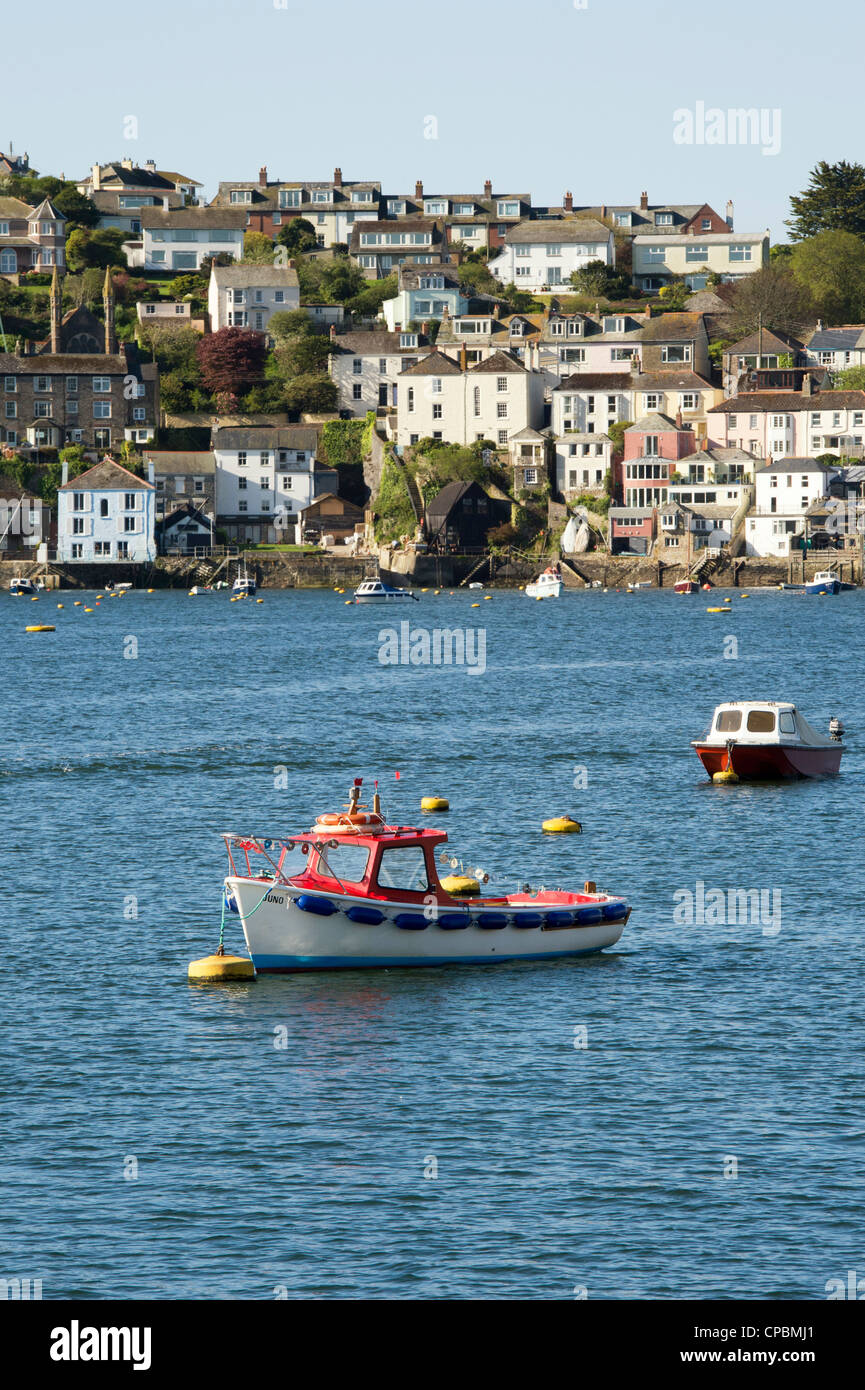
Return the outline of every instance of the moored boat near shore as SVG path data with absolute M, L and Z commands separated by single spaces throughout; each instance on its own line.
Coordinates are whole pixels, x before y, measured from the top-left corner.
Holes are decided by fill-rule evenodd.
M 319 816 L 311 830 L 287 839 L 225 835 L 231 873 L 224 880 L 225 904 L 240 915 L 249 954 L 257 971 L 275 972 L 317 969 L 530 961 L 593 954 L 617 942 L 631 913 L 626 899 L 597 891 L 589 881 L 582 891 L 533 890 L 527 885 L 520 891 L 494 896 L 456 897 L 444 888 L 436 870 L 435 851 L 447 841 L 446 831 L 387 824 L 382 816 L 377 790 L 370 810 L 360 805 L 360 780 L 353 785 L 345 812 Z M 298 850 L 303 857 L 300 868 L 290 873 L 287 861 Z
M 828 737 L 824 737 L 805 720 L 794 704 L 785 702 L 746 702 L 721 703 L 715 710 L 709 732 L 705 738 L 692 741 L 692 745 L 710 776 L 719 780 L 764 780 L 829 776 L 838 774 L 843 751 L 843 725 L 833 719 Z

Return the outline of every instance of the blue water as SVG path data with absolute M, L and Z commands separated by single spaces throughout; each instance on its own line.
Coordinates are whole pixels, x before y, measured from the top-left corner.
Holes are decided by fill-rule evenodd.
M 349 607 L 333 592 L 265 592 L 263 605 L 159 592 L 103 600 L 96 611 L 0 596 L 4 722 L 0 750 L 3 921 L 1 1277 L 42 1278 L 44 1298 L 505 1297 L 570 1299 L 579 1285 L 593 1298 L 825 1298 L 825 1281 L 865 1267 L 862 1231 L 863 862 L 860 844 L 865 718 L 864 593 L 809 599 L 766 593 L 734 598 L 732 615 L 707 615 L 705 595 L 574 593 L 543 604 L 498 591 L 490 603 L 468 592 L 425 596 L 407 614 Z M 185 966 L 217 944 L 224 830 L 290 833 L 343 802 L 352 776 L 380 777 L 388 817 L 415 820 L 422 794 L 450 797 L 446 826 L 456 857 L 503 880 L 572 887 L 589 878 L 632 899 L 635 912 L 617 949 L 573 962 L 265 977 L 238 987 L 189 986 Z M 773 786 L 711 787 L 689 745 L 722 698 L 792 698 L 820 730 L 835 713 L 847 722 L 849 747 L 839 779 Z M 380 665 L 378 630 L 407 617 L 413 624 L 485 627 L 486 671 Z M 697 885 L 781 893 L 779 924 L 678 925 L 674 895 Z M 544 838 L 539 822 L 567 810 L 584 823 L 582 837 Z M 24 635 L 32 621 L 56 621 L 55 634 Z M 235 918 L 227 945 L 242 946 Z

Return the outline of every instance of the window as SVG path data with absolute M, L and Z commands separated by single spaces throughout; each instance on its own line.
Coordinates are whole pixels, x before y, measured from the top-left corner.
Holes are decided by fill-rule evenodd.
M 740 244 L 732 243 L 729 249 L 729 258 L 730 262 L 749 262 L 752 258 L 751 253 L 752 249 L 749 244 L 741 243 Z
M 246 490 L 248 486 L 248 479 L 245 477 L 239 477 L 238 480 L 238 490 Z
M 661 405 L 661 396 L 657 393 L 644 393 L 643 397 L 644 407 L 645 411 L 651 411 L 658 410 Z
M 13 376 L 6 376 L 4 379 L 4 390 L 8 393 L 15 393 L 17 390 L 17 379 Z
M 432 378 L 431 383 L 431 390 L 432 394 L 440 394 L 442 389 L 442 382 L 441 378 Z
M 82 558 L 83 550 L 82 544 L 78 543 L 73 543 L 71 547 L 71 559 L 78 559 Z
M 665 211 L 663 212 L 656 212 L 654 220 L 656 225 L 661 226 L 673 225 L 673 212 Z
M 432 409 L 432 419 L 442 419 L 442 406 L 438 403 L 434 403 Z
M 94 544 L 94 556 L 110 556 L 111 552 L 111 544 L 107 541 L 96 541 Z
M 413 413 L 415 408 L 414 399 L 414 387 L 409 387 L 407 391 L 407 408 L 410 413 Z
M 770 733 L 775 731 L 775 715 L 773 711 L 765 710 L 751 710 L 748 714 L 746 727 L 749 732 Z
M 247 451 L 239 451 L 237 461 L 239 467 L 247 467 Z
M 270 486 L 270 481 L 268 475 L 264 475 L 260 477 L 259 484 L 262 489 L 268 489 Z
M 136 531 L 136 518 L 133 516 L 126 516 L 124 519 L 124 531 L 128 533 Z
M 93 419 L 106 419 L 111 417 L 111 402 L 93 401 Z
M 779 732 L 786 734 L 796 734 L 795 720 L 792 711 L 781 711 L 779 714 Z
M 110 377 L 94 376 L 92 383 L 92 389 L 94 393 L 109 393 L 111 388 Z
M 508 412 L 508 407 L 507 402 L 497 402 L 497 418 L 502 419 L 507 418 Z
M 135 422 L 143 422 L 146 417 L 146 411 L 144 407 L 133 407 L 132 415 Z M 77 403 L 71 403 L 75 405 L 75 409 L 77 410 Z
M 481 395 L 479 387 L 475 386 L 473 392 L 473 409 L 475 417 L 479 417 L 481 413 Z
M 299 206 L 301 202 L 301 189 L 281 189 L 278 196 L 278 200 L 280 208 L 293 207 Z
M 34 418 L 47 418 L 49 415 L 49 402 L 38 401 L 34 403 Z
M 72 522 L 72 533 L 76 535 L 84 534 L 84 517 L 73 517 Z
M 240 500 L 238 503 L 238 513 L 246 513 L 248 510 L 248 504 L 246 500 Z
M 681 409 L 684 411 L 690 411 L 698 409 L 699 405 L 699 397 L 697 393 L 688 392 L 680 394 Z
M 545 249 L 547 257 L 561 257 L 561 245 L 547 245 Z
M 524 468 L 524 482 L 528 485 L 537 484 L 538 472 L 537 468 Z
M 662 362 L 669 363 L 682 363 L 691 361 L 691 344 L 663 344 L 661 351 Z
M 508 432 L 506 429 L 498 430 L 497 440 L 500 445 L 506 445 L 508 441 Z
M 361 358 L 354 358 L 352 364 L 352 370 L 354 375 L 361 375 L 362 373 L 363 363 Z
M 340 882 L 360 883 L 365 877 L 370 854 L 369 848 L 349 842 L 339 842 L 335 845 L 320 852 L 315 868 L 316 873 L 322 877 Z M 384 855 L 396 853 L 405 853 L 405 848 L 397 851 L 386 851 Z
M 50 392 L 52 388 L 50 376 L 35 376 L 34 383 L 34 390 L 38 392 Z
M 5 404 L 5 418 L 10 419 L 16 418 L 17 414 L 17 402 L 7 401 Z
M 631 213 L 616 213 L 614 216 L 615 225 L 621 227 L 626 227 L 631 225 Z
M 363 391 L 362 383 L 358 382 L 353 384 L 352 391 L 352 400 L 358 401 L 362 399 Z
M 240 189 L 242 190 L 231 190 L 230 195 L 230 202 L 233 204 L 249 204 L 252 200 L 252 190 Z
M 501 393 L 508 391 L 508 378 L 503 376 L 497 378 L 497 392 Z
M 648 457 L 657 457 L 659 454 L 659 443 L 658 436 L 649 435 L 645 437 L 644 444 L 644 455 Z
M 613 348 L 611 351 L 611 361 L 615 362 L 630 361 L 634 355 L 635 348 Z
M 706 261 L 708 257 L 708 246 L 701 244 L 694 245 L 689 243 L 686 246 L 686 262 L 698 262 L 702 263 Z
M 650 263 L 665 263 L 666 248 L 662 246 L 658 246 L 650 245 L 645 248 L 646 261 Z

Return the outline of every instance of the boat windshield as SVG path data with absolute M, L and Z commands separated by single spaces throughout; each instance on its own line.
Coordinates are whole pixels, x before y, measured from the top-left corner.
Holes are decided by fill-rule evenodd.
M 717 717 L 716 724 L 716 731 L 722 733 L 735 732 L 740 729 L 742 721 L 742 714 L 740 710 L 731 710 L 729 709 L 720 711 Z
M 422 846 L 392 846 L 383 850 L 377 876 L 378 885 L 386 889 L 414 892 L 425 891 L 429 886 L 425 856 Z
M 788 734 L 796 734 L 796 729 L 795 718 L 793 712 L 788 710 L 780 712 L 779 717 L 779 729 L 781 733 Z
M 747 728 L 749 732 L 769 733 L 775 731 L 775 715 L 773 711 L 767 710 L 751 710 L 748 715 L 747 722 Z
M 353 883 L 360 883 L 364 878 L 370 854 L 369 848 L 356 843 L 346 842 L 338 842 L 336 846 L 320 847 L 316 871 L 320 877 Z

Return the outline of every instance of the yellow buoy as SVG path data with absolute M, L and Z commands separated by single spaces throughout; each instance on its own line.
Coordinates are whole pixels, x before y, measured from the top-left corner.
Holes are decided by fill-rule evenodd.
M 712 777 L 713 783 L 720 784 L 727 784 L 738 783 L 740 779 L 731 766 L 714 773 Z
M 58 610 L 63 609 L 64 607 L 63 603 L 58 603 L 57 606 Z
M 73 607 L 74 606 L 81 606 L 81 601 L 74 601 Z
M 750 595 L 746 592 L 740 593 L 740 597 L 743 598 L 747 597 Z
M 424 593 L 428 592 L 428 588 L 423 588 L 422 587 L 421 592 Z
M 484 601 L 491 601 L 492 597 L 491 595 L 486 595 L 484 599 Z
M 256 601 L 259 604 L 263 603 L 264 600 L 261 598 L 257 598 Z
M 96 597 L 97 601 L 100 601 L 104 596 L 104 595 L 100 593 Z
M 154 591 L 154 589 L 153 588 L 149 588 L 145 591 L 148 593 L 153 593 Z
M 546 820 L 542 823 L 542 831 L 549 833 L 581 833 L 581 824 L 568 815 L 557 817 Z
M 542 601 L 542 595 L 537 595 L 536 597 L 536 601 Z
M 95 610 L 94 609 L 90 607 L 85 607 L 83 612 L 91 613 Z
M 190 980 L 236 981 L 256 979 L 256 972 L 251 958 L 217 953 L 192 962 L 188 966 L 188 976 Z
M 353 602 L 353 600 L 344 600 L 345 605 L 351 605 Z
M 34 595 L 35 596 L 31 596 L 31 601 L 38 601 L 38 596 Z
M 729 605 L 722 606 L 708 607 L 706 608 L 707 613 L 722 613 L 731 611 Z
M 439 595 L 441 591 L 438 589 L 437 589 L 433 591 L 435 595 Z
M 471 608 L 479 608 L 480 604 L 477 602 L 470 604 Z
M 445 798 L 434 796 L 423 797 L 421 801 L 421 810 L 432 812 L 449 810 L 449 801 Z
M 440 879 L 442 888 L 452 897 L 469 896 L 477 896 L 480 892 L 480 884 L 478 879 L 472 876 L 450 875 Z
M 55 631 L 55 627 L 50 625 L 32 625 L 25 628 L 25 632 L 51 632 Z

